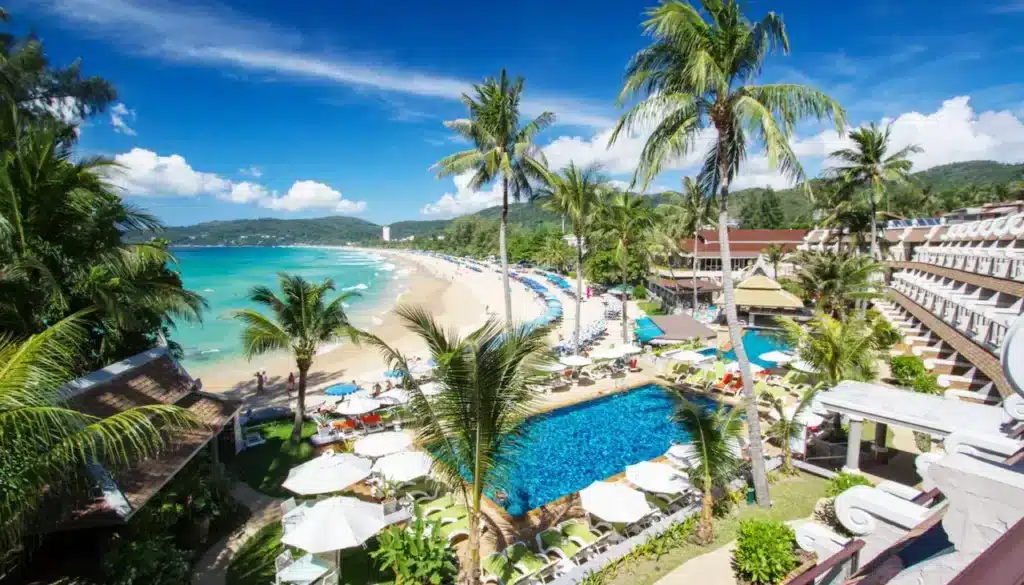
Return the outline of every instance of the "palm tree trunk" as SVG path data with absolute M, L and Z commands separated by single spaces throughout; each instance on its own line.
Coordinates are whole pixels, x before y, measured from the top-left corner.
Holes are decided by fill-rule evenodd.
M 576 232 L 576 260 L 577 284 L 576 291 L 577 295 L 576 304 L 575 320 L 574 341 L 576 352 L 579 353 L 581 326 L 581 306 L 583 298 L 583 267 L 582 263 L 583 259 L 582 240 L 582 235 Z
M 621 297 L 622 305 L 621 309 L 622 333 L 622 340 L 623 344 L 629 344 L 628 331 L 628 318 L 627 314 L 628 298 L 627 290 L 628 270 L 628 259 L 626 250 L 628 250 L 627 243 L 623 242 L 622 278 L 622 292 Z
M 696 311 L 698 303 L 697 280 L 697 267 L 698 257 L 699 235 L 699 230 L 694 233 L 694 248 L 691 265 L 692 271 L 692 285 L 693 289 L 692 294 L 692 299 L 693 303 L 691 312 L 691 316 L 696 317 Z
M 870 218 L 871 235 L 871 243 L 870 247 L 871 253 L 871 258 L 876 261 L 878 261 L 877 233 L 876 210 L 875 194 L 869 194 L 871 219 Z
M 480 557 L 480 543 L 481 537 L 479 523 L 480 525 L 479 499 L 477 499 L 477 503 L 469 515 L 469 519 L 470 523 L 468 544 L 470 549 L 470 566 L 467 577 L 467 581 L 468 585 L 477 585 L 480 581 L 481 568 Z
M 750 443 L 749 448 L 754 486 L 758 505 L 767 507 L 771 505 L 762 447 L 759 414 L 748 357 L 742 342 L 742 332 L 739 326 L 731 270 L 731 258 L 728 229 L 728 164 L 722 164 L 720 170 L 721 183 L 719 205 L 719 220 L 718 225 L 723 276 L 723 291 L 726 319 L 732 344 L 741 373 Z M 720 160 L 725 161 L 724 155 Z
M 502 275 L 502 280 L 505 308 L 506 325 L 511 327 L 512 323 L 512 308 L 511 291 L 509 281 L 509 273 L 506 237 L 508 218 L 508 181 L 507 177 L 503 177 L 503 192 L 502 209 L 499 236 L 499 252 L 501 257 Z
M 700 520 L 698 524 L 696 537 L 699 542 L 705 544 L 712 542 L 714 538 L 713 531 L 713 509 L 714 503 L 710 485 L 710 481 L 706 481 L 704 492 L 702 496 L 702 502 Z
M 297 365 L 299 372 L 297 394 L 297 402 L 292 433 L 290 439 L 293 444 L 297 444 L 300 442 L 304 420 L 306 387 L 307 383 L 307 374 L 312 362 L 305 360 L 297 360 Z

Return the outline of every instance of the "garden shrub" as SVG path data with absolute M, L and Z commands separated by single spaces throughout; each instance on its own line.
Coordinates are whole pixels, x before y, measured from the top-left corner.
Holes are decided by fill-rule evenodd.
M 872 321 L 872 325 L 875 343 L 879 349 L 887 349 L 898 343 L 902 340 L 902 334 L 886 320 L 880 315 L 876 313 L 873 317 L 869 311 L 869 317 Z
M 648 295 L 646 288 L 642 285 L 637 285 L 633 288 L 632 293 L 634 299 L 639 300 L 643 300 L 647 299 Z
M 378 549 L 370 553 L 382 571 L 390 571 L 395 575 L 395 585 L 411 584 L 436 585 L 454 583 L 458 574 L 458 568 L 454 551 L 447 546 L 447 541 L 436 528 L 418 516 L 409 528 L 393 526 L 378 534 Z
M 913 433 L 915 444 L 919 451 L 923 453 L 930 452 L 932 448 L 932 438 L 930 434 L 917 431 L 913 431 Z
M 911 383 L 911 387 L 915 392 L 927 394 L 940 394 L 942 390 L 938 383 L 937 378 L 929 374 L 923 374 L 916 377 Z
M 190 567 L 189 554 L 175 546 L 173 537 L 166 536 L 132 540 L 128 539 L 119 541 L 104 558 L 103 570 L 105 577 L 104 583 L 111 585 L 186 585 L 189 581 Z
M 832 497 L 838 496 L 849 488 L 860 485 L 872 486 L 871 482 L 865 477 L 859 474 L 842 472 L 828 482 L 826 489 L 826 495 Z
M 815 507 L 813 514 L 814 520 L 828 527 L 838 534 L 847 537 L 855 536 L 852 532 L 846 529 L 839 520 L 835 510 L 835 497 L 829 497 L 820 499 Z
M 899 385 L 905 387 L 910 387 L 917 378 L 928 373 L 922 360 L 915 356 L 900 356 L 892 358 L 890 362 L 892 375 Z
M 774 585 L 779 583 L 799 565 L 799 559 L 796 550 L 796 538 L 793 529 L 784 523 L 776 520 L 746 520 L 740 523 L 736 548 L 734 555 L 734 567 L 738 581 L 755 585 Z

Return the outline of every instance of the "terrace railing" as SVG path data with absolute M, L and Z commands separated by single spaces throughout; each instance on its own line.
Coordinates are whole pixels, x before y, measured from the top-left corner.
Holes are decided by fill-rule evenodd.
M 788 581 L 788 585 L 838 585 L 845 582 L 848 578 L 856 573 L 859 568 L 859 555 L 865 544 L 863 540 L 857 539 L 849 542 L 838 552 Z

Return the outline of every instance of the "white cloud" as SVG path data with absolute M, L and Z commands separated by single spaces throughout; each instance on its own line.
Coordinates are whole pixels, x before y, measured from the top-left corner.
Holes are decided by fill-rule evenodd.
M 350 60 L 336 55 L 300 50 L 304 39 L 293 31 L 268 24 L 229 10 L 157 1 L 142 6 L 128 0 L 43 0 L 38 4 L 58 17 L 88 31 L 102 34 L 118 41 L 135 52 L 170 59 L 327 81 L 360 88 L 454 101 L 471 90 L 471 83 L 466 80 L 399 68 L 382 63 Z M 546 110 L 555 111 L 559 123 L 590 127 L 606 127 L 615 122 L 606 103 L 593 103 L 573 97 L 538 94 L 529 88 L 522 105 L 524 115 L 535 116 Z
M 247 168 L 239 169 L 239 174 L 250 176 L 256 178 L 260 178 L 263 174 L 263 170 L 259 167 L 255 166 L 251 166 Z
M 110 122 L 115 132 L 132 136 L 136 136 L 136 131 L 129 126 L 128 121 L 134 121 L 136 117 L 135 110 L 127 108 L 124 103 L 119 102 L 110 108 Z
M 560 136 L 542 148 L 551 169 L 558 169 L 572 162 L 579 166 L 599 164 L 605 172 L 612 174 L 632 174 L 639 162 L 649 132 L 642 132 L 629 135 L 622 133 L 615 142 L 609 146 L 609 140 L 613 132 L 612 127 L 599 132 L 589 139 L 577 136 Z M 714 132 L 708 131 L 701 133 L 690 152 L 685 158 L 673 161 L 664 166 L 664 170 L 681 170 L 689 167 L 702 160 Z
M 466 173 L 453 177 L 455 193 L 447 192 L 435 202 L 426 205 L 420 210 L 423 215 L 446 217 L 452 217 L 470 213 L 501 204 L 502 198 L 501 186 L 499 181 L 495 181 L 490 189 L 479 191 L 468 188 L 473 173 Z
M 296 181 L 284 195 L 280 196 L 263 185 L 250 181 L 235 182 L 213 173 L 197 171 L 179 154 L 163 156 L 145 149 L 135 148 L 128 152 L 116 155 L 113 160 L 120 166 L 109 173 L 108 180 L 127 195 L 139 197 L 153 196 L 190 197 L 210 196 L 225 201 L 243 204 L 254 204 L 264 208 L 290 212 L 310 210 L 319 210 L 343 213 L 359 213 L 366 209 L 366 202 L 345 199 L 339 191 L 323 183 L 307 180 Z

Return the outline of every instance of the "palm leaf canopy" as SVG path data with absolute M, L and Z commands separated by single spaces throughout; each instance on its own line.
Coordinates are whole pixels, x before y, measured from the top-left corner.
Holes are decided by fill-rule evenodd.
M 790 346 L 795 348 L 800 358 L 817 368 L 819 381 L 831 388 L 843 380 L 874 381 L 878 374 L 876 363 L 881 354 L 873 324 L 860 312 L 849 315 L 845 320 L 835 319 L 819 310 L 815 312 L 814 318 L 804 326 L 788 318 L 780 318 L 776 321 L 782 329 L 780 335 Z
M 839 179 L 851 185 L 867 185 L 878 188 L 885 182 L 905 183 L 913 164 L 908 157 L 912 154 L 922 152 L 921 148 L 915 145 L 910 145 L 890 154 L 891 126 L 879 127 L 875 122 L 867 126 L 860 127 L 849 132 L 849 139 L 854 142 L 854 147 L 835 151 L 830 154 L 832 165 L 826 171 L 828 176 Z
M 543 175 L 545 184 L 537 190 L 536 196 L 549 198 L 544 201 L 544 207 L 549 211 L 568 217 L 577 236 L 583 235 L 594 218 L 605 189 L 606 179 L 601 173 L 600 167 L 596 165 L 580 167 L 572 161 L 558 173 L 552 173 L 540 167 L 536 170 Z
M 630 254 L 630 247 L 638 244 L 652 232 L 655 226 L 655 214 L 649 203 L 648 199 L 642 196 L 625 191 L 613 190 L 604 200 L 599 212 L 596 226 L 599 232 L 606 236 L 614 238 L 616 242 L 616 256 L 622 262 Z
M 716 408 L 710 408 L 689 400 L 684 396 L 680 396 L 680 402 L 673 416 L 673 420 L 682 426 L 689 433 L 691 444 L 696 452 L 697 464 L 691 471 L 690 478 L 695 487 L 702 491 L 725 486 L 737 473 L 741 461 L 735 456 L 730 442 L 738 439 L 742 431 L 741 407 L 720 406 Z M 711 482 L 710 486 L 703 485 L 709 477 Z

